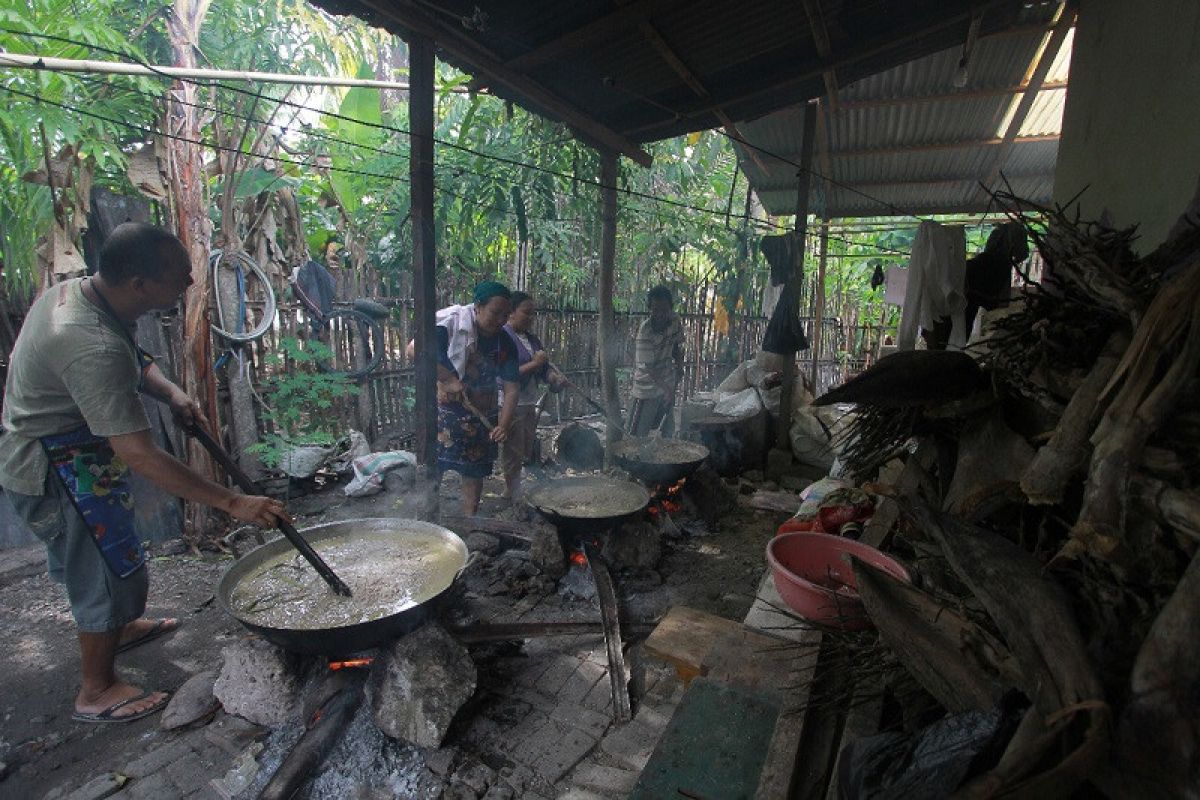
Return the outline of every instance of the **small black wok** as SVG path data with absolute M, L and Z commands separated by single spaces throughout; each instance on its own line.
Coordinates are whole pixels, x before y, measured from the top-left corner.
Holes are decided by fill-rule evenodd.
M 285 538 L 271 541 L 251 551 L 228 568 L 217 586 L 216 597 L 223 609 L 249 629 L 282 648 L 299 653 L 318 655 L 345 655 L 382 645 L 414 630 L 433 614 L 452 594 L 451 589 L 468 563 L 468 550 L 464 542 L 451 531 L 433 524 L 415 520 L 382 518 L 346 520 L 313 527 L 303 531 L 306 539 L 318 548 L 323 541 L 349 538 L 356 534 L 393 534 L 400 544 L 407 533 L 433 534 L 446 542 L 453 561 L 454 578 L 443 585 L 429 587 L 427 600 L 397 613 L 361 623 L 325 629 L 302 629 L 267 627 L 247 620 L 233 610 L 231 601 L 234 590 L 240 582 L 253 576 L 261 565 L 280 554 L 291 551 L 292 546 Z
M 627 437 L 613 445 L 613 456 L 618 465 L 640 480 L 659 485 L 673 484 L 693 473 L 709 455 L 709 450 L 702 445 L 680 440 L 668 439 Z
M 526 499 L 527 503 L 563 532 L 580 533 L 601 533 L 621 521 L 645 509 L 650 499 L 649 494 L 643 486 L 632 482 L 601 476 L 585 476 L 559 479 L 540 484 L 527 492 Z

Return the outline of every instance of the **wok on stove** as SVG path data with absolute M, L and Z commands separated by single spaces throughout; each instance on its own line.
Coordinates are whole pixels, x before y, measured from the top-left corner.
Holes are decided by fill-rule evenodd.
M 613 456 L 618 465 L 640 480 L 659 485 L 674 484 L 693 473 L 709 455 L 709 450 L 700 444 L 674 439 L 627 437 L 613 444 Z
M 267 565 L 294 551 L 286 539 L 273 540 L 255 549 L 231 565 L 218 583 L 216 597 L 223 609 L 249 629 L 284 649 L 305 654 L 343 655 L 379 646 L 414 630 L 433 614 L 452 594 L 451 590 L 469 561 L 466 544 L 452 531 L 433 524 L 415 520 L 382 518 L 339 521 L 306 529 L 303 536 L 321 553 L 337 543 L 368 539 L 375 546 L 396 547 L 395 557 L 406 558 L 406 539 L 415 553 L 415 541 L 423 542 L 423 557 L 427 560 L 416 573 L 423 576 L 415 585 L 395 586 L 396 596 L 405 595 L 420 600 L 400 611 L 363 622 L 329 627 L 289 627 L 256 623 L 252 614 L 238 611 L 234 599 L 239 586 L 254 580 L 263 573 Z M 335 595 L 318 579 L 315 591 L 320 591 L 318 602 L 338 603 L 346 600 Z M 349 580 L 357 598 L 361 589 Z M 300 574 L 306 581 L 312 576 Z M 246 595 L 244 586 L 239 598 Z
M 643 486 L 632 482 L 603 476 L 586 476 L 557 479 L 540 484 L 528 491 L 526 502 L 562 531 L 587 533 L 601 533 L 621 521 L 645 509 L 650 499 L 649 494 Z

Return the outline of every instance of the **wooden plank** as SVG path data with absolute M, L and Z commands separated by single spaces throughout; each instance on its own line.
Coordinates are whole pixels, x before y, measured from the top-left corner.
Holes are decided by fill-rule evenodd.
M 839 800 L 839 782 L 838 775 L 843 753 L 847 745 L 859 739 L 878 734 L 882 715 L 882 699 L 880 687 L 876 682 L 856 687 L 851 705 L 846 718 L 833 767 L 829 788 L 826 794 L 826 800 Z
M 677 674 L 686 687 L 697 676 L 705 674 L 704 659 L 718 639 L 727 635 L 740 635 L 743 626 L 737 622 L 684 606 L 673 606 L 644 643 L 646 652 L 674 666 Z
M 790 666 L 796 655 L 795 645 L 787 641 L 739 626 L 738 630 L 720 634 L 704 656 L 701 671 L 707 678 L 733 686 L 776 693 L 782 702 L 789 687 Z
M 523 640 L 537 638 L 560 636 L 603 636 L 603 626 L 601 622 L 555 622 L 474 623 L 469 625 L 449 628 L 449 632 L 462 643 L 469 644 L 489 642 Z M 632 623 L 625 620 L 622 624 L 622 632 L 637 636 L 649 634 L 654 626 L 650 623 Z
M 776 589 L 769 570 L 761 580 L 755 600 L 744 622 L 747 627 L 790 640 L 797 645 L 787 662 L 786 685 L 792 688 L 786 694 L 766 756 L 755 796 L 756 800 L 786 800 L 790 797 L 797 766 L 797 757 L 805 723 L 805 709 L 809 696 L 809 683 L 815 668 L 822 636 L 820 632 L 791 616 Z

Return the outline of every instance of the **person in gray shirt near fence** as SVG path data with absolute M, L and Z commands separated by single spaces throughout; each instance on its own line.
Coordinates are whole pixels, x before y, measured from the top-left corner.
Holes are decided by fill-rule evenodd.
M 647 297 L 649 316 L 639 327 L 635 345 L 635 365 L 631 392 L 632 404 L 629 427 L 630 435 L 643 436 L 660 428 L 665 436 L 674 434 L 674 407 L 678 386 L 683 376 L 684 356 L 684 336 L 681 321 L 673 310 L 673 296 L 667 287 L 660 285 L 649 290 Z
M 82 683 L 75 699 L 73 719 L 85 722 L 127 722 L 159 711 L 170 697 L 166 691 L 146 691 L 119 678 L 115 668 L 116 654 L 178 628 L 176 619 L 144 619 L 148 587 L 147 568 L 128 478 L 132 470 L 168 493 L 223 510 L 238 519 L 269 528 L 288 516 L 281 502 L 267 497 L 242 495 L 205 478 L 157 446 L 139 392 L 167 403 L 180 425 L 208 425 L 197 403 L 164 376 L 151 357 L 135 345 L 134 322 L 146 312 L 173 307 L 191 283 L 190 259 L 184 245 L 174 235 L 150 225 L 126 223 L 117 227 L 101 248 L 98 274 L 50 286 L 31 306 L 12 351 L 5 388 L 0 439 L 0 482 L 17 514 L 46 546 L 50 576 L 65 586 L 78 632 Z

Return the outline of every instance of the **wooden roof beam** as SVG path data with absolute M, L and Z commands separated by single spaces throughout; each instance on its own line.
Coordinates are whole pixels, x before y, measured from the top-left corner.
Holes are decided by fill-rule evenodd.
M 809 22 L 811 34 L 818 54 L 821 59 L 832 62 L 833 58 L 831 43 L 823 14 L 820 8 L 819 0 L 801 0 Z M 838 84 L 836 73 L 836 68 L 831 67 L 822 72 L 828 100 L 828 113 L 836 113 L 839 107 Z
M 622 135 L 592 118 L 536 81 L 509 68 L 493 53 L 456 28 L 430 16 L 413 0 L 357 0 L 364 7 L 369 8 L 377 14 L 421 35 L 427 36 L 435 41 L 439 47 L 488 74 L 496 81 L 505 85 L 534 105 L 570 126 L 593 145 L 625 155 L 642 166 L 649 167 L 653 161 L 650 154 Z
M 704 99 L 711 99 L 711 95 L 700 80 L 682 60 L 661 34 L 649 20 L 643 17 L 637 25 L 643 35 L 694 94 Z M 719 107 L 713 112 L 733 140 L 745 140 L 734 121 Z M 749 156 L 760 170 L 766 171 L 766 166 L 757 152 L 751 148 L 746 148 Z
M 620 4 L 616 10 L 546 42 L 506 62 L 505 66 L 520 73 L 568 53 L 578 47 L 632 28 L 636 23 L 653 15 L 685 4 L 686 0 L 635 0 Z M 468 84 L 469 88 L 476 91 L 487 85 L 487 77 L 477 77 Z
M 985 178 L 972 194 L 977 197 L 988 192 L 997 180 L 1020 130 L 1032 108 L 1035 99 L 1075 20 L 1075 12 L 1066 8 L 1067 3 L 1062 2 L 1058 11 L 1059 16 L 1040 53 L 1030 65 L 1031 72 L 1027 72 L 1027 87 L 1011 119 L 1000 144 L 993 156 Z

